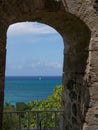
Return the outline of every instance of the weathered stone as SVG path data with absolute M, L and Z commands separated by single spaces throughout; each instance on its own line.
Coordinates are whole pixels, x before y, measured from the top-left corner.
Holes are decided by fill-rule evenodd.
M 77 107 L 75 103 L 73 103 L 72 106 L 72 111 L 74 116 L 77 116 Z
M 70 91 L 74 89 L 75 81 L 73 80 L 69 80 L 67 84 L 67 87 Z
M 72 117 L 72 121 L 73 125 L 77 125 L 77 121 L 76 118 Z
M 70 93 L 69 91 L 69 96 L 71 99 L 71 101 L 76 100 L 77 100 L 77 95 L 75 91 L 71 91 Z
M 63 83 L 63 93 L 62 97 L 63 99 L 64 119 L 64 130 L 75 130 L 79 128 L 79 130 L 83 129 L 84 130 L 98 130 L 98 122 L 96 106 L 98 105 L 98 63 L 97 64 L 98 58 L 98 11 L 97 13 L 98 7 L 98 0 L 63 0 L 58 2 L 55 0 L 0 0 L 0 113 L 3 111 L 4 77 L 5 72 L 6 42 L 6 33 L 9 25 L 13 24 L 17 22 L 30 21 L 35 21 L 47 24 L 56 29 L 61 35 L 64 41 L 64 57 L 63 76 L 64 74 Z M 73 112 L 71 112 L 72 106 L 68 104 L 75 102 L 78 107 L 76 108 L 74 105 L 73 108 Z M 0 126 L 0 130 L 2 130 L 2 114 L 0 114 Z M 76 120 L 73 116 L 77 115 Z M 73 127 L 74 123 L 78 126 Z M 78 75 L 82 73 L 81 77 Z M 67 121 L 70 124 L 66 124 Z
M 98 11 L 98 0 L 95 0 L 94 5 L 93 6 L 96 11 Z
M 69 122 L 68 125 L 67 125 L 65 130 L 72 130 L 72 127 Z

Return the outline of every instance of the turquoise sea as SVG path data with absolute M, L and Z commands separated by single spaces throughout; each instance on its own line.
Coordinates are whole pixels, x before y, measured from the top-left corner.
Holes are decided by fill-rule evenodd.
M 53 90 L 56 85 L 62 84 L 62 77 L 58 76 L 34 76 L 30 77 L 29 76 L 21 77 L 23 76 L 19 77 L 19 76 L 14 77 L 16 76 L 13 77 L 9 76 L 5 78 L 5 92 L 4 103 L 9 102 L 14 105 L 17 103 L 15 102 L 24 102 L 26 103 L 33 100 L 37 100 L 41 99 L 42 100 L 46 99 L 49 95 L 53 93 Z

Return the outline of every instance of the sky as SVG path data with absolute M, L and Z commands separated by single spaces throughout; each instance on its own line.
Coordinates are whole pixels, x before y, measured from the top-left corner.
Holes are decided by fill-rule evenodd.
M 6 76 L 55 76 L 62 75 L 63 63 L 63 48 L 64 48 L 63 44 L 63 40 L 61 36 L 56 30 L 49 26 L 41 23 L 35 22 L 21 22 L 23 23 L 18 23 L 10 25 L 7 32 L 7 47 L 6 66 Z

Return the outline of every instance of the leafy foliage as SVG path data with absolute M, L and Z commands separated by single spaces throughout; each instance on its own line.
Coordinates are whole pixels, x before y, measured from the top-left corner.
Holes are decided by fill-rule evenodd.
M 35 100 L 31 102 L 28 103 L 28 107 L 32 109 L 29 110 L 33 111 L 31 110 L 57 110 L 61 109 L 61 99 L 62 87 L 60 84 L 58 87 L 57 85 L 54 89 L 53 95 L 52 93 L 49 97 L 48 95 L 48 98 L 45 100 Z M 42 113 L 40 117 L 40 120 L 42 120 L 41 123 L 44 129 L 45 128 L 47 127 L 46 124 L 47 126 L 48 124 L 48 127 L 47 130 L 55 126 L 54 122 L 55 116 L 55 114 L 53 113 Z M 31 122 L 31 127 L 32 125 L 33 129 L 36 123 L 36 120 L 33 118 Z M 60 114 L 56 115 L 59 120 L 60 115 L 58 115 Z M 33 113 L 32 117 L 34 117 L 34 114 L 36 113 Z M 48 121 L 45 119 L 48 118 Z
M 17 114 L 12 114 L 8 112 L 15 112 L 15 108 L 12 104 L 11 106 L 11 102 L 10 104 L 9 102 L 5 104 L 4 109 L 5 114 L 3 116 L 3 130 L 10 130 L 10 126 L 13 125 L 13 130 L 17 130 L 18 116 Z
M 55 117 L 55 113 L 53 113 L 47 112 L 49 113 L 44 112 L 40 114 L 37 114 L 36 111 L 31 113 L 30 112 L 30 116 L 28 112 L 24 112 L 26 113 L 24 114 L 21 112 L 21 115 L 20 115 L 16 113 L 17 114 L 11 114 L 13 115 L 8 114 L 4 115 L 3 125 L 4 124 L 3 130 L 10 130 L 10 125 L 13 124 L 13 130 L 17 130 L 18 122 L 19 124 L 19 118 L 22 122 L 22 126 L 20 127 L 24 128 L 27 128 L 28 126 L 28 116 L 30 119 L 30 128 L 33 129 L 31 128 L 36 128 L 36 122 L 38 122 L 37 119 L 39 119 L 39 124 L 41 120 L 41 124 L 44 129 L 45 128 L 46 128 L 48 124 L 48 126 L 47 130 L 49 129 L 49 130 L 53 128 L 55 125 L 54 123 Z M 34 100 L 26 104 L 24 103 L 16 103 L 16 108 L 12 105 L 10 103 L 6 103 L 4 107 L 4 112 L 8 112 L 9 111 L 13 112 L 17 111 L 26 111 L 41 110 L 41 111 L 43 110 L 47 111 L 45 110 L 56 110 L 61 109 L 61 99 L 62 87 L 61 85 L 54 87 L 54 93 L 49 96 L 48 96 L 46 100 Z M 58 115 L 60 114 L 56 115 L 58 118 L 59 120 L 60 115 Z M 47 117 L 48 121 L 46 119 Z
M 62 87 L 60 84 L 58 87 L 57 85 L 54 89 L 54 93 L 49 96 L 48 97 L 46 100 L 36 100 L 32 101 L 27 104 L 30 109 L 31 107 L 31 110 L 53 110 L 53 109 L 57 110 L 61 108 L 61 99 Z

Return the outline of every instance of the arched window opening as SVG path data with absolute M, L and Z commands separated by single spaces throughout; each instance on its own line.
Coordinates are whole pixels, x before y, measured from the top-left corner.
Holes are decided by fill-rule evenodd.
M 35 22 L 21 22 L 23 23 L 19 23 L 11 25 L 8 30 L 7 35 L 7 49 L 6 66 L 6 70 L 5 91 L 5 98 L 4 102 L 8 104 L 8 102 L 14 105 L 18 102 L 18 106 L 20 101 L 22 103 L 21 104 L 30 102 L 33 100 L 46 100 L 48 96 L 52 94 L 53 90 L 56 85 L 61 85 L 62 81 L 62 77 L 63 59 L 63 41 L 61 36 L 56 30 L 49 26 L 41 23 Z M 53 109 L 55 108 L 50 108 Z

